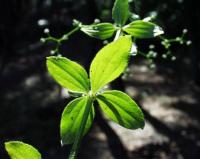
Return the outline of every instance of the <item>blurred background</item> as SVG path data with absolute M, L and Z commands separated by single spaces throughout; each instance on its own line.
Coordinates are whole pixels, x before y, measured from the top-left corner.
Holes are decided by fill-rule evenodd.
M 182 34 L 183 29 L 188 28 L 187 38 L 192 41 L 192 45 L 188 46 L 177 45 L 173 45 L 172 50 L 177 59 L 176 61 L 166 60 L 159 58 L 155 59 L 156 69 L 149 69 L 145 59 L 136 57 L 131 59 L 130 66 L 130 72 L 123 83 L 114 83 L 115 87 L 123 89 L 139 103 L 145 113 L 146 125 L 144 129 L 132 131 L 123 128 L 111 122 L 101 115 L 98 110 L 93 126 L 90 131 L 83 140 L 79 154 L 79 159 L 132 159 L 136 158 L 145 159 L 196 159 L 200 158 L 200 67 L 200 45 L 199 41 L 200 33 L 200 21 L 199 6 L 196 1 L 188 0 L 132 0 L 130 6 L 132 11 L 144 18 L 153 13 L 157 15 L 156 21 L 165 31 L 167 37 L 176 37 Z M 4 142 L 11 140 L 20 140 L 30 144 L 39 149 L 44 159 L 66 159 L 71 146 L 60 147 L 59 125 L 61 114 L 64 108 L 71 99 L 66 94 L 53 80 L 47 73 L 45 61 L 45 57 L 50 55 L 53 44 L 43 44 L 39 42 L 39 39 L 44 36 L 43 30 L 48 27 L 52 35 L 57 37 L 61 36 L 72 29 L 72 20 L 77 19 L 86 24 L 93 23 L 94 19 L 98 18 L 104 21 L 108 21 L 112 22 L 111 15 L 111 9 L 113 4 L 113 0 L 35 0 L 0 0 L 0 72 L 0 159 L 9 159 L 4 147 Z M 103 46 L 101 40 L 95 40 L 86 36 L 85 34 L 78 32 L 62 45 L 60 53 L 65 56 L 82 64 L 88 69 L 91 61 L 99 48 Z M 165 51 L 158 40 L 145 40 L 139 43 L 139 47 L 144 51 L 148 49 L 149 44 L 154 44 L 158 46 L 156 51 L 161 54 Z

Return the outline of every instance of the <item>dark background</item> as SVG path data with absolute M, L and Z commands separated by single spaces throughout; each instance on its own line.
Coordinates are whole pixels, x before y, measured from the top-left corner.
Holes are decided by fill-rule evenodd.
M 112 21 L 111 16 L 111 10 L 113 1 L 107 0 L 96 1 L 92 0 L 2 0 L 0 3 L 0 159 L 7 159 L 8 157 L 4 148 L 4 142 L 11 140 L 20 140 L 31 144 L 38 148 L 42 154 L 44 159 L 65 159 L 69 150 L 70 146 L 60 147 L 59 124 L 61 114 L 64 107 L 71 99 L 63 97 L 60 91 L 60 87 L 48 76 L 45 63 L 45 57 L 48 56 L 53 44 L 42 45 L 38 40 L 43 36 L 45 36 L 43 32 L 44 28 L 49 28 L 52 35 L 59 37 L 72 29 L 72 20 L 77 19 L 85 24 L 89 24 L 93 22 L 95 18 L 99 18 L 104 21 Z M 131 4 L 131 9 L 143 18 L 147 16 L 149 12 L 153 11 L 157 12 L 158 16 L 156 22 L 164 28 L 167 37 L 175 37 L 182 34 L 184 28 L 188 29 L 187 39 L 192 40 L 192 46 L 187 46 L 173 45 L 173 53 L 177 56 L 177 60 L 174 62 L 160 58 L 156 59 L 157 68 L 154 72 L 156 78 L 158 76 L 165 80 L 162 84 L 155 81 L 149 82 L 148 74 L 140 72 L 138 77 L 145 76 L 136 80 L 130 78 L 123 83 L 122 89 L 128 89 L 133 87 L 139 92 L 145 92 L 150 98 L 153 94 L 158 96 L 161 94 L 171 97 L 176 98 L 176 103 L 171 104 L 169 110 L 178 110 L 186 115 L 186 117 L 178 119 L 173 126 L 152 114 L 144 106 L 144 112 L 146 120 L 158 133 L 167 137 L 168 141 L 161 144 L 152 142 L 131 150 L 127 148 L 126 143 L 122 142 L 122 138 L 126 138 L 126 136 L 120 136 L 108 123 L 98 112 L 93 126 L 90 132 L 84 139 L 79 154 L 79 158 L 97 158 L 96 154 L 99 154 L 99 158 L 105 159 L 112 158 L 120 159 L 137 158 L 157 158 L 175 159 L 181 158 L 195 159 L 200 158 L 200 110 L 199 106 L 200 66 L 200 49 L 199 36 L 200 21 L 199 6 L 195 0 L 161 0 L 157 1 L 153 0 L 138 0 Z M 102 45 L 102 41 L 92 39 L 79 32 L 72 36 L 61 48 L 61 54 L 73 60 L 77 61 L 88 68 L 91 61 L 97 51 Z M 131 60 L 133 67 L 132 71 L 137 75 L 134 71 L 134 65 L 140 68 L 144 67 L 142 58 L 136 58 Z M 147 48 L 149 43 L 159 44 L 157 40 L 145 40 L 139 44 L 141 50 Z M 98 133 L 102 134 L 107 137 L 103 144 L 98 141 Z M 141 94 L 134 97 L 138 103 L 142 103 L 145 97 Z M 191 120 L 191 123 L 182 128 L 179 123 L 187 123 Z M 164 52 L 162 46 L 158 46 L 157 51 L 160 53 Z M 103 157 L 104 153 L 109 153 L 110 157 Z M 119 83 L 115 83 L 116 87 L 120 87 Z

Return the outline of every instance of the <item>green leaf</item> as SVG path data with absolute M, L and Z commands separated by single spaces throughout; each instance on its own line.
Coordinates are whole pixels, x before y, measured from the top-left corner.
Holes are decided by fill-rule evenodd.
M 82 97 L 83 94 L 82 93 L 70 91 L 68 89 L 68 94 L 72 97 Z
M 122 37 L 121 37 L 117 40 L 107 45 L 100 50 L 97 54 L 93 61 L 90 67 L 90 78 L 91 86 L 93 93 L 95 93 L 104 86 L 108 83 L 115 79 L 123 72 L 126 67 L 127 66 L 131 48 L 132 44 L 131 36 L 124 36 Z
M 86 25 L 82 25 L 81 30 L 82 31 L 88 35 L 92 37 L 97 38 L 102 40 L 107 39 L 113 36 L 114 33 L 116 29 L 115 28 L 113 25 L 114 24 L 108 23 L 98 23 L 100 24 Z
M 33 147 L 32 146 L 22 142 L 16 141 L 9 141 L 11 142 L 6 142 L 5 145 L 6 150 L 8 153 L 11 159 L 41 159 L 41 154 Z
M 82 66 L 81 66 L 75 62 L 72 61 L 64 57 L 60 57 L 50 56 L 52 57 L 47 57 L 47 67 L 50 74 L 60 85 L 72 91 L 77 92 L 82 92 L 84 93 L 89 91 L 89 81 L 87 73 Z
M 136 20 L 138 21 L 135 21 L 129 24 L 124 27 L 123 26 L 123 31 L 124 31 L 129 34 L 133 36 L 134 37 L 143 39 L 144 38 L 151 38 L 155 37 L 164 33 L 164 30 L 163 32 L 162 28 L 155 24 L 150 22 L 146 22 L 141 20 Z
M 81 126 L 81 122 L 83 119 L 84 111 L 86 108 L 88 100 L 88 97 L 86 96 L 84 97 L 78 98 L 69 103 L 64 110 L 62 114 L 60 128 L 61 137 L 63 145 L 64 144 L 70 144 L 74 142 L 77 134 Z M 84 128 L 83 135 L 85 135 L 88 131 L 93 121 L 95 114 L 93 105 L 89 105 L 90 109 L 90 111 L 86 124 Z
M 131 129 L 143 128 L 144 126 L 144 118 L 143 114 L 141 110 L 138 106 L 128 95 L 124 93 L 119 91 L 114 90 L 112 91 L 106 91 L 98 96 L 97 99 L 98 102 L 104 113 L 112 120 L 122 126 L 126 128 Z
M 118 26 L 122 26 L 126 23 L 128 18 L 130 14 L 129 13 L 129 5 L 128 0 L 115 0 L 114 7 L 113 6 L 112 16 L 115 22 Z

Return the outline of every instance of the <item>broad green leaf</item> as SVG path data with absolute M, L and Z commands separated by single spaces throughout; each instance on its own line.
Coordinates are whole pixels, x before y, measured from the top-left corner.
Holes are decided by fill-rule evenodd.
M 87 73 L 82 66 L 81 66 L 75 62 L 72 61 L 64 57 L 60 57 L 50 56 L 52 57 L 47 57 L 47 67 L 50 74 L 60 85 L 72 91 L 77 92 L 88 92 L 89 90 L 89 81 Z
M 133 36 L 134 37 L 143 39 L 144 38 L 151 38 L 155 37 L 164 33 L 162 29 L 162 28 L 155 24 L 150 22 L 146 22 L 141 20 L 136 20 L 138 21 L 135 21 L 129 24 L 124 27 L 123 28 L 124 31 L 129 34 Z
M 106 91 L 98 96 L 97 99 L 98 102 L 104 113 L 112 120 L 122 126 L 126 128 L 131 129 L 143 128 L 144 126 L 144 118 L 143 114 L 141 110 L 138 106 L 128 95 L 124 93 L 119 91 L 114 90 L 112 91 Z
M 78 98 L 69 103 L 64 110 L 62 114 L 60 128 L 61 137 L 63 145 L 64 144 L 69 144 L 73 143 L 78 132 L 80 128 L 82 119 L 83 119 L 84 110 L 86 109 L 88 98 L 87 96 L 79 98 Z M 87 133 L 92 124 L 94 117 L 95 114 L 93 105 L 89 105 L 90 109 L 91 109 L 85 126 L 83 135 Z
M 130 14 L 129 13 L 129 5 L 128 0 L 115 0 L 114 7 L 113 6 L 112 16 L 115 22 L 118 26 L 123 26 L 126 22 Z
M 122 37 L 121 37 L 117 40 L 107 45 L 100 50 L 97 54 L 93 61 L 90 67 L 90 78 L 91 86 L 93 93 L 95 93 L 104 86 L 110 82 L 115 79 L 123 72 L 126 67 L 127 66 L 131 48 L 132 44 L 131 36 L 124 36 Z
M 102 40 L 107 39 L 113 36 L 114 33 L 116 29 L 115 28 L 113 25 L 114 24 L 108 23 L 98 23 L 100 24 L 86 25 L 82 25 L 81 30 L 82 31 L 88 35 L 92 37 L 97 38 Z
M 8 153 L 11 159 L 41 159 L 41 154 L 33 147 L 32 146 L 22 142 L 16 141 L 9 141 L 11 142 L 6 142 L 5 145 L 6 150 Z

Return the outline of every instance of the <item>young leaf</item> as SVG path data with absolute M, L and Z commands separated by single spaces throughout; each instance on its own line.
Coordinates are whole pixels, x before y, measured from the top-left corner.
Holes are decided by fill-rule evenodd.
M 84 110 L 88 108 L 89 107 L 90 111 L 86 124 L 84 130 L 83 135 L 87 133 L 93 121 L 95 113 L 94 111 L 94 107 L 93 107 L 91 102 L 90 105 L 88 105 L 88 97 L 86 96 L 84 97 L 78 98 L 69 103 L 64 110 L 61 119 L 60 130 L 62 142 L 64 144 L 69 144 L 73 143 L 79 130 L 81 125 L 81 121 L 83 120 Z
M 11 142 L 6 142 L 5 145 L 6 150 L 8 153 L 11 159 L 41 159 L 41 154 L 33 147 L 32 146 L 22 142 L 16 141 L 9 141 Z
M 60 57 L 50 56 L 52 57 L 47 57 L 47 67 L 49 72 L 54 79 L 62 86 L 72 91 L 77 92 L 88 92 L 89 90 L 89 81 L 87 73 L 82 66 L 64 57 Z
M 131 36 L 124 36 L 122 37 L 121 37 L 117 40 L 109 44 L 99 51 L 93 61 L 90 67 L 90 74 L 91 86 L 93 93 L 95 93 L 104 86 L 108 83 L 115 79 L 123 72 L 126 67 L 128 63 L 128 59 L 129 57 L 132 44 Z
M 151 38 L 155 37 L 164 33 L 161 27 L 160 27 L 155 24 L 150 22 L 146 22 L 141 20 L 136 20 L 138 21 L 135 21 L 129 24 L 124 27 L 123 28 L 124 31 L 129 34 L 133 36 L 134 37 L 143 39 L 141 38 Z
M 82 25 L 81 30 L 82 31 L 88 35 L 92 37 L 97 38 L 102 40 L 110 38 L 114 33 L 116 29 L 115 28 L 113 25 L 114 24 L 108 23 L 98 23 L 100 24 L 86 25 Z
M 129 16 L 129 5 L 128 0 L 115 0 L 114 7 L 113 6 L 112 16 L 115 22 L 118 26 L 123 26 L 126 22 Z
M 143 128 L 144 126 L 144 118 L 143 114 L 141 110 L 138 106 L 128 95 L 124 93 L 119 91 L 114 90 L 112 91 L 106 91 L 98 96 L 97 99 L 98 102 L 104 113 L 112 120 L 122 126 L 126 128 L 131 129 Z

